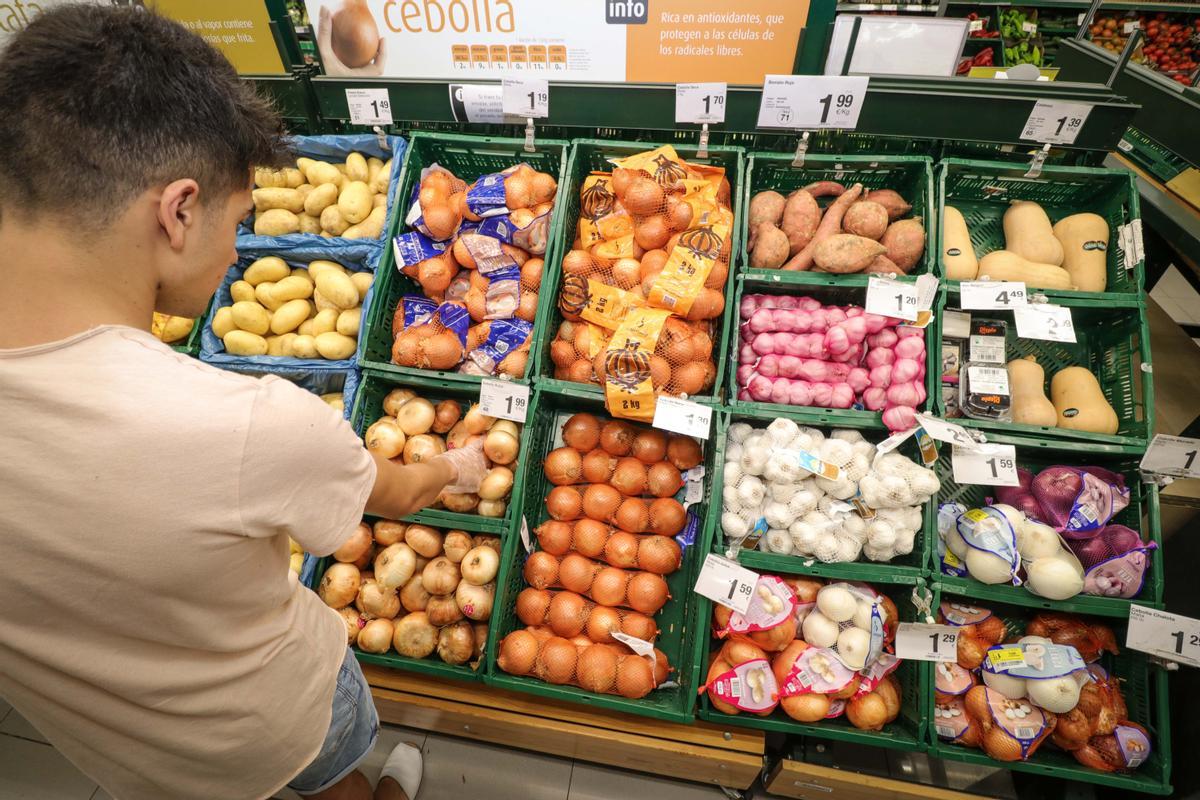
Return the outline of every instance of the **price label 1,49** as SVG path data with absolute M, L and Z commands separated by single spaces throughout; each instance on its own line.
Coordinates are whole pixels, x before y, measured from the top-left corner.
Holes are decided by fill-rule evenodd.
M 727 84 L 723 82 L 713 82 L 711 83 L 681 83 L 676 85 L 675 118 L 676 123 L 722 123 L 725 119 Z
M 694 402 L 667 396 L 659 396 L 656 401 L 655 411 L 652 423 L 653 427 L 707 440 L 711 430 L 712 409 Z
M 743 614 L 748 610 L 759 575 L 730 560 L 710 552 L 706 557 L 694 588 L 695 592 L 708 598 L 721 605 Z
M 895 656 L 902 660 L 917 660 L 941 662 L 957 661 L 957 642 L 960 628 L 950 625 L 915 623 L 902 623 L 898 625 L 895 640 Z
M 1176 436 L 1157 434 L 1151 442 L 1140 464 L 1141 471 L 1165 476 L 1200 478 L 1200 440 Z
M 1130 604 L 1126 644 L 1128 648 L 1200 668 L 1200 620 L 1142 606 Z
M 1063 306 L 1041 303 L 1024 305 L 1014 308 L 1014 317 L 1016 324 L 1017 335 L 1021 338 L 1073 343 L 1077 341 L 1070 308 Z
M 869 313 L 912 321 L 916 320 L 918 315 L 918 290 L 915 284 L 905 283 L 885 277 L 870 276 L 867 291 L 865 309 Z
M 1005 309 L 1025 305 L 1027 301 L 1027 291 L 1025 282 L 1003 281 L 965 281 L 960 284 L 961 298 L 961 308 L 965 310 L 986 310 Z
M 1041 100 L 1037 100 L 1026 122 L 1021 134 L 1021 139 L 1054 144 L 1073 144 L 1091 112 L 1092 105 L 1087 104 Z
M 528 409 L 529 387 L 507 381 L 484 379 L 481 384 L 480 395 L 480 411 L 485 415 L 509 420 L 520 423 L 525 422 Z
M 504 77 L 502 81 L 502 106 L 504 114 L 526 118 L 548 118 L 549 93 L 548 82 L 545 78 Z
M 852 129 L 856 127 L 865 97 L 869 79 L 865 76 L 831 76 L 765 75 L 757 126 L 765 128 L 811 129 L 837 128 Z
M 955 446 L 952 450 L 952 470 L 955 483 L 1000 486 L 1019 486 L 1019 480 L 1015 459 L 1015 449 L 1014 445 L 992 444 L 981 444 L 971 449 Z
M 346 89 L 346 96 L 351 124 L 362 125 L 389 125 L 393 123 L 393 117 L 391 112 L 389 95 L 387 89 Z

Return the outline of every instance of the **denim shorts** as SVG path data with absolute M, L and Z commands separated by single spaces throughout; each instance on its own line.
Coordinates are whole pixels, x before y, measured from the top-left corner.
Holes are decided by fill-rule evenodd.
M 353 771 L 373 750 L 379 731 L 379 720 L 370 690 L 352 650 L 348 647 L 338 674 L 333 700 L 330 725 L 320 752 L 310 764 L 289 782 L 288 787 L 302 795 L 319 793 L 335 784 Z

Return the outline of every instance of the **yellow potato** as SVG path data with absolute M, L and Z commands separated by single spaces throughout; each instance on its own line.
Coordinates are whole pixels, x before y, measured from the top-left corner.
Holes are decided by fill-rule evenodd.
M 287 187 L 292 188 L 297 188 L 305 182 L 305 175 L 297 168 L 288 167 L 281 170 L 280 171 L 285 181 Z
M 286 176 L 280 171 L 267 168 L 255 168 L 254 182 L 257 186 L 263 188 L 287 188 Z
M 254 225 L 255 235 L 276 236 L 282 236 L 300 232 L 300 220 L 296 213 L 281 208 L 275 208 L 262 212 L 256 217 Z
M 329 393 L 327 394 L 321 395 L 321 399 L 340 414 L 344 414 L 345 409 L 344 402 L 344 396 L 340 393 Z
M 358 344 L 355 339 L 336 332 L 326 332 L 318 335 L 315 340 L 316 347 L 321 356 L 330 360 L 340 360 L 352 357 Z
M 280 343 L 281 356 L 290 357 L 294 355 L 293 344 L 298 335 L 292 331 L 281 335 L 277 337 Z
M 358 290 L 360 305 L 365 299 L 366 294 L 372 284 L 374 276 L 372 272 L 363 271 L 353 273 L 349 276 L 356 289 Z
M 194 325 L 194 319 L 179 316 L 161 315 L 155 312 L 156 317 L 162 317 L 161 328 L 156 335 L 165 343 L 172 343 L 185 338 L 190 334 Z
M 374 157 L 368 157 L 366 161 L 368 169 L 368 176 L 366 181 L 374 190 L 374 182 L 380 170 L 384 167 L 384 163 L 381 159 Z
M 252 194 L 256 210 L 263 212 L 273 209 L 285 209 L 293 213 L 298 213 L 304 209 L 304 199 L 298 190 L 293 188 L 262 188 L 253 190 Z
M 368 217 L 361 223 L 353 225 L 343 232 L 343 237 L 353 239 L 376 239 L 382 235 L 386 217 L 386 208 L 381 205 L 372 209 Z
M 340 312 L 342 309 L 338 306 L 326 298 L 319 290 L 315 290 L 313 296 L 314 305 L 318 312 L 330 309 L 335 310 Z
M 267 351 L 266 355 L 271 356 L 283 356 L 281 336 L 275 335 L 269 335 L 265 337 L 267 344 Z
M 242 301 L 232 304 L 232 318 L 235 325 L 241 330 L 263 336 L 270 328 L 271 320 L 266 308 L 256 302 L 250 301 Z
M 268 346 L 266 340 L 262 336 L 242 330 L 232 330 L 222 338 L 226 349 L 231 355 L 248 356 L 258 356 L 267 354 Z
M 342 273 L 332 270 L 323 270 L 314 276 L 316 287 L 323 297 L 341 309 L 354 308 L 358 303 L 358 292 L 349 277 Z
M 297 160 L 297 168 L 305 175 L 308 180 L 308 183 L 315 185 L 315 182 L 308 178 L 308 169 L 311 164 L 316 163 L 313 159 L 305 157 L 299 157 Z
M 298 335 L 291 343 L 292 357 L 310 359 L 319 357 L 315 342 L 315 337 L 310 334 L 302 334 Z
M 372 187 L 376 193 L 386 194 L 390 181 L 393 164 L 393 159 L 388 159 L 383 165 L 373 180 Z
M 313 216 L 320 217 L 325 208 L 335 203 L 338 197 L 337 187 L 333 184 L 327 183 L 317 187 L 305 198 L 303 206 L 305 213 Z
M 313 319 L 309 319 L 301 323 L 297 330 L 298 335 L 303 336 L 313 336 Z
M 300 193 L 301 197 L 306 199 L 308 194 L 316 188 L 316 187 L 309 183 L 303 183 L 295 189 Z
M 338 169 L 341 174 L 345 175 L 347 170 L 346 163 L 342 162 L 343 163 L 337 163 L 333 165 Z
M 328 183 L 338 183 L 341 176 L 340 171 L 333 165 L 326 162 L 312 161 L 307 167 L 305 171 L 310 183 L 317 186 Z
M 332 332 L 336 330 L 336 323 L 340 312 L 336 309 L 326 309 L 319 312 L 316 317 L 312 320 L 312 334 L 317 337 L 324 333 Z
M 352 225 L 364 221 L 370 213 L 372 208 L 372 191 L 363 181 L 351 181 L 343 187 L 338 197 L 337 206 L 343 218 Z
M 327 207 L 321 212 L 320 219 L 320 225 L 324 232 L 332 236 L 339 236 L 352 224 L 344 218 L 337 204 L 335 204 Z
M 234 302 L 243 301 L 252 301 L 256 299 L 255 288 L 252 284 L 244 280 L 237 280 L 230 287 L 230 292 Z
M 356 181 L 366 182 L 369 176 L 369 168 L 366 159 L 362 154 L 356 152 L 348 155 L 345 165 L 345 173 L 351 180 Z
M 332 269 L 343 274 L 347 274 L 347 270 L 340 264 L 336 262 L 327 260 L 315 260 L 309 263 L 308 268 L 309 276 L 315 280 L 316 275 L 321 271 L 327 269 Z
M 386 207 L 387 198 L 385 194 L 378 193 L 373 196 L 372 202 L 374 208 Z
M 308 299 L 293 299 L 284 303 L 272 316 L 270 326 L 272 333 L 279 335 L 294 331 L 302 323 L 307 320 L 310 307 Z
M 359 332 L 361 319 L 361 308 L 354 308 L 342 311 L 337 320 L 336 327 L 336 331 L 347 336 L 357 336 Z
M 293 269 L 292 268 L 290 275 L 294 277 L 300 277 L 306 280 L 311 284 L 313 283 L 311 278 L 307 269 L 302 267 L 298 267 Z
M 281 258 L 273 256 L 267 256 L 256 260 L 249 265 L 243 275 L 243 279 L 254 287 L 265 281 L 276 282 L 289 275 L 290 271 L 285 261 Z
M 312 281 L 304 277 L 289 275 L 275 284 L 270 291 L 271 296 L 276 300 L 282 303 L 298 299 L 307 299 L 313 295 L 314 285 Z
M 308 234 L 319 234 L 321 230 L 319 218 L 305 213 L 298 214 L 300 224 L 298 232 Z
M 273 294 L 274 282 L 264 282 L 255 287 L 255 300 L 266 309 L 273 311 L 282 305 L 282 301 L 276 300 Z
M 213 320 L 211 324 L 213 332 L 220 338 L 224 338 L 225 335 L 231 331 L 236 330 L 236 326 L 233 320 L 231 307 L 223 307 L 218 309 L 214 315 Z

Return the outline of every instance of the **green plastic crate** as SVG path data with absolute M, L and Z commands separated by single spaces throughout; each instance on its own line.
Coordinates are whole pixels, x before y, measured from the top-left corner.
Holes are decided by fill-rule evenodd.
M 419 396 L 436 404 L 442 400 L 449 399 L 459 402 L 465 412 L 470 405 L 478 402 L 479 394 L 478 384 L 455 382 L 429 377 L 407 376 L 399 377 L 364 369 L 350 421 L 356 432 L 362 437 L 370 425 L 383 416 L 382 403 L 387 394 L 395 388 L 410 388 Z M 461 513 L 440 509 L 425 509 L 402 519 L 407 522 L 418 522 L 439 528 L 476 530 L 480 532 L 495 533 L 511 530 L 518 515 L 518 501 L 522 487 L 530 425 L 524 425 L 521 435 L 521 445 L 517 463 L 510 466 L 514 473 L 514 483 L 504 516 L 495 518 L 485 517 L 472 513 Z M 533 420 L 537 411 L 532 395 L 526 418 Z
M 611 171 L 613 166 L 608 159 L 626 157 L 658 147 L 662 143 L 609 141 L 580 139 L 574 142 L 567 168 L 559 188 L 562 213 L 557 215 L 555 237 L 562 245 L 546 263 L 547 269 L 543 275 L 541 303 L 539 307 L 539 323 L 544 319 L 546 325 L 539 324 L 534 349 L 539 385 L 564 389 L 573 387 L 585 389 L 588 396 L 604 399 L 604 388 L 598 385 L 577 383 L 553 378 L 554 368 L 548 352 L 563 319 L 558 307 L 558 295 L 562 275 L 561 262 L 575 238 L 580 207 L 579 186 L 592 171 Z M 736 239 L 739 221 L 743 217 L 741 183 L 744 172 L 743 152 L 740 148 L 711 146 L 707 158 L 697 158 L 697 146 L 689 143 L 671 143 L 679 156 L 688 162 L 723 167 L 730 183 L 735 225 L 730 234 L 735 237 L 732 253 L 736 254 L 738 247 Z M 695 396 L 689 399 L 709 404 L 719 403 L 725 362 L 719 355 L 728 351 L 732 323 L 733 282 L 730 278 L 725 286 L 725 311 L 714 322 L 718 328 L 713 334 L 714 355 L 717 371 L 711 394 Z M 729 276 L 735 273 L 732 255 Z
M 935 211 L 931 160 L 926 156 L 882 154 L 829 155 L 823 153 L 806 155 L 803 168 L 792 167 L 794 154 L 772 153 L 752 153 L 749 157 L 742 204 L 747 210 L 754 195 L 760 191 L 775 190 L 785 195 L 816 181 L 834 181 L 845 184 L 862 183 L 866 190 L 888 188 L 896 190 L 913 206 L 908 217 L 920 217 L 925 222 L 926 248 L 920 260 L 908 274 L 912 276 L 933 272 L 934 266 L 931 251 Z M 750 270 L 748 249 L 748 214 L 738 220 L 739 271 L 758 276 L 779 276 L 780 281 L 787 284 L 836 283 L 842 285 L 866 286 L 868 279 L 866 274 L 836 275 L 812 271 Z M 824 208 L 834 197 L 817 199 Z
M 969 428 L 1084 442 L 1093 448 L 1125 452 L 1143 452 L 1153 432 L 1154 391 L 1152 373 L 1142 368 L 1151 364 L 1149 327 L 1145 308 L 1139 304 L 1074 297 L 1058 297 L 1054 302 L 1070 308 L 1077 340 L 1075 344 L 1017 337 L 1013 311 L 970 311 L 974 317 L 1007 320 L 1006 360 L 1033 355 L 1045 371 L 1047 398 L 1050 380 L 1058 370 L 1071 366 L 1085 366 L 1095 375 L 1106 398 L 1118 416 L 1119 426 L 1115 435 L 1084 432 L 1055 427 L 963 418 L 954 421 Z M 941 393 L 942 358 L 930 360 L 929 366 L 936 375 L 938 413 L 944 417 L 946 409 Z M 944 308 L 957 308 L 961 302 L 957 288 L 948 288 Z M 936 352 L 940 353 L 943 321 L 939 314 Z
M 812 424 L 883 427 L 880 411 L 869 411 L 861 407 L 841 409 L 797 406 L 741 399 L 738 384 L 738 374 L 741 340 L 736 337 L 729 347 L 728 396 L 727 406 L 737 413 L 768 413 L 774 416 L 785 416 Z M 823 275 L 807 285 L 786 285 L 776 280 L 776 271 L 757 271 L 737 276 L 732 327 L 740 322 L 740 307 L 744 296 L 751 294 L 795 295 L 812 297 L 824 304 L 864 306 L 866 299 L 866 282 L 845 285 L 845 276 Z M 940 383 L 940 372 L 929 365 L 929 354 L 940 352 L 940 313 L 945 294 L 940 290 L 933 303 L 933 319 L 925 329 L 926 358 L 927 368 L 924 380 L 927 397 L 919 410 L 932 411 L 936 406 L 935 392 Z
M 359 347 L 358 361 L 360 366 L 387 375 L 428 377 L 477 385 L 482 377 L 451 371 L 422 370 L 393 364 L 391 358 L 393 340 L 392 320 L 398 300 L 405 294 L 423 295 L 420 284 L 397 270 L 391 241 L 394 236 L 407 231 L 404 221 L 409 209 L 409 199 L 420 180 L 421 171 L 435 163 L 448 169 L 461 179 L 470 183 L 481 175 L 493 173 L 524 162 L 537 170 L 551 174 L 560 181 L 551 222 L 551 234 L 544 260 L 548 267 L 556 257 L 559 206 L 563 197 L 562 176 L 566 162 L 568 143 L 562 140 L 538 139 L 536 153 L 524 152 L 524 139 L 482 137 L 447 133 L 414 133 L 410 139 L 399 184 L 396 213 L 380 260 L 371 303 L 365 319 L 365 333 Z M 537 330 L 545 316 L 541 307 L 547 299 L 539 297 L 539 310 L 530 342 L 536 341 Z M 525 378 L 534 375 L 531 362 L 526 368 Z
M 1167 678 L 1165 670 L 1153 664 L 1147 655 L 1123 647 L 1118 657 L 1105 653 L 1098 663 L 1122 681 L 1122 692 L 1128 708 L 1128 719 L 1145 727 L 1151 733 L 1152 753 L 1148 760 L 1130 774 L 1108 773 L 1083 766 L 1073 756 L 1056 748 L 1051 741 L 1045 741 L 1029 761 L 998 762 L 980 750 L 938 740 L 933 725 L 928 725 L 929 751 L 932 756 L 994 768 L 1005 768 L 1070 781 L 1084 782 L 1123 790 L 1160 795 L 1170 795 L 1171 743 Z M 988 608 L 1006 619 L 1010 626 L 1026 617 L 1027 612 L 1012 607 L 988 603 Z M 1118 642 L 1125 642 L 1125 622 L 1112 621 L 1112 626 Z M 954 587 L 936 583 L 944 600 L 952 599 Z M 932 717 L 934 702 L 932 682 L 924 710 Z
M 502 614 L 493 618 L 487 658 L 489 667 L 484 679 L 492 686 L 675 722 L 693 721 L 701 642 L 692 624 L 697 596 L 692 592 L 698 563 L 702 559 L 701 542 L 704 520 L 699 519 L 693 543 L 684 549 L 683 565 L 667 579 L 672 599 L 654 616 L 660 630 L 656 646 L 664 652 L 674 670 L 669 679 L 678 685 L 659 689 L 638 700 L 611 694 L 595 694 L 573 686 L 550 684 L 531 677 L 508 675 L 496 665 L 500 641 L 508 634 L 524 627 L 515 614 L 516 596 L 526 587 L 522 570 L 526 555 L 520 536 L 510 536 L 502 559 L 508 566 L 506 581 L 498 585 L 496 603 Z M 552 487 L 541 468 L 545 455 L 561 444 L 561 425 L 576 412 L 589 412 L 608 419 L 601 400 L 578 391 L 563 393 L 538 389 L 536 422 L 527 429 L 529 440 L 522 452 L 528 454 L 522 501 L 524 520 L 529 526 L 531 547 L 538 547 L 534 529 L 549 518 L 543 501 Z M 711 484 L 715 449 L 709 444 L 705 457 L 705 494 Z
M 1038 178 L 1024 178 L 1028 165 L 966 159 L 944 158 L 937 168 L 938 227 L 936 253 L 944 252 L 940 222 L 945 205 L 952 205 L 962 213 L 968 227 L 975 252 L 979 258 L 1004 246 L 1002 217 L 1011 200 L 1027 200 L 1039 203 L 1053 223 L 1071 214 L 1093 212 L 1104 218 L 1110 228 L 1107 255 L 1107 288 L 1105 292 L 1082 292 L 1063 290 L 1039 290 L 1055 297 L 1086 297 L 1096 299 L 1142 302 L 1141 291 L 1144 278 L 1144 260 L 1138 260 L 1131 270 L 1124 269 L 1125 252 L 1120 245 L 1118 227 L 1140 218 L 1139 197 L 1134 176 L 1128 171 L 1099 168 L 1046 165 Z M 935 267 L 940 278 L 945 275 L 939 259 Z
M 1130 603 L 1162 609 L 1164 582 L 1160 508 L 1157 486 L 1141 480 L 1138 455 L 1116 455 L 1091 452 L 1081 453 L 1065 443 L 1057 443 L 1016 436 L 988 435 L 989 442 L 1015 445 L 1018 465 L 1036 474 L 1047 467 L 1057 465 L 1098 466 L 1123 475 L 1130 490 L 1130 504 L 1113 518 L 1113 522 L 1141 532 L 1144 541 L 1157 543 L 1158 549 L 1150 553 L 1150 563 L 1141 592 L 1134 600 L 1080 594 L 1068 600 L 1056 601 L 1036 596 L 1023 587 L 1008 585 L 987 585 L 968 577 L 942 576 L 936 544 L 930 551 L 930 574 L 948 591 L 989 602 L 1001 602 L 1029 608 L 1128 618 Z M 953 482 L 949 448 L 942 445 L 940 456 L 934 467 L 941 482 L 937 503 L 959 502 L 971 509 L 981 507 L 994 495 L 994 487 L 975 485 L 959 485 Z

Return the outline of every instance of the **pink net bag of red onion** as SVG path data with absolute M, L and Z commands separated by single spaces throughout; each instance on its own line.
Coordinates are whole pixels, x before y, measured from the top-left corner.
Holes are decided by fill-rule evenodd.
M 1155 542 L 1143 542 L 1137 532 L 1123 525 L 1116 524 L 1108 526 L 1089 539 L 1078 539 L 1067 542 L 1070 548 L 1080 560 L 1085 572 L 1083 593 L 1127 599 L 1135 597 L 1141 592 L 1146 572 L 1150 566 L 1150 551 L 1156 549 Z
M 1043 469 L 1031 482 L 1030 490 L 1042 513 L 1041 521 L 1055 528 L 1066 538 L 1090 538 L 1106 526 L 1111 519 L 1129 504 L 1129 492 L 1122 475 L 1097 467 L 1073 467 L 1058 465 Z

